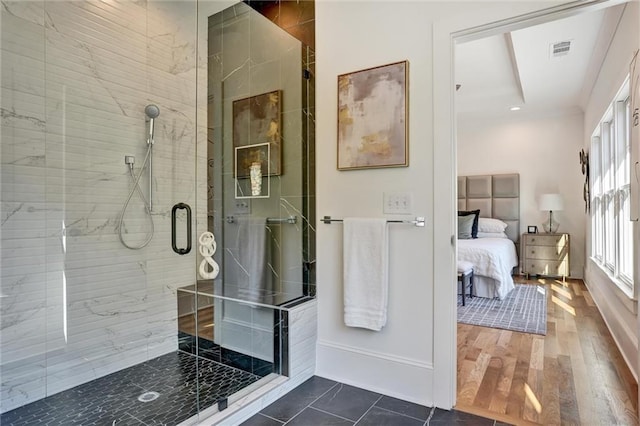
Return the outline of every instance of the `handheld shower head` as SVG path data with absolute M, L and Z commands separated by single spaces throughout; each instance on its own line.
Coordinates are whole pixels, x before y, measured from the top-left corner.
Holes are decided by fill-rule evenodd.
M 159 110 L 158 106 L 152 104 L 145 106 L 145 113 L 150 119 L 154 119 L 158 117 L 160 113 Z
M 158 117 L 160 113 L 158 106 L 154 105 L 155 104 L 150 104 L 145 107 L 145 113 L 149 119 L 149 136 L 148 143 L 153 144 L 154 130 L 154 119 Z

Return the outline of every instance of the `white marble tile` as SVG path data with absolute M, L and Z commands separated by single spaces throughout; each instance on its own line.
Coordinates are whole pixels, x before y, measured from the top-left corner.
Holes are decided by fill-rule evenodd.
M 128 59 L 145 58 L 146 34 L 129 29 L 115 21 L 106 19 L 102 16 L 84 8 L 80 2 L 50 2 L 46 3 L 47 18 L 46 25 L 48 37 L 54 33 L 74 41 L 73 53 L 84 54 L 87 46 L 116 53 L 121 60 Z M 138 19 L 145 19 L 145 14 L 137 13 Z
M 0 402 L 3 412 L 11 410 L 32 401 L 46 397 L 46 378 L 45 361 L 44 356 L 30 358 L 29 360 L 22 358 L 19 364 L 4 361 L 0 369 L 0 374 L 3 378 L 0 388 Z
M 43 96 L 45 91 L 45 68 L 43 59 L 35 59 L 3 49 L 2 54 L 2 60 L 0 64 L 1 70 L 1 84 L 3 89 L 7 89 Z
M 36 0 L 27 2 L 16 0 L 13 1 L 9 0 L 2 0 L 2 6 L 3 10 L 2 15 L 2 20 L 7 16 L 11 16 L 32 23 L 42 26 L 44 23 L 44 0 L 36 1 Z
M 2 24 L 2 33 L 11 36 L 2 37 L 1 44 L 2 50 L 16 53 L 37 60 L 44 60 L 44 28 L 41 24 L 32 22 L 6 12 L 8 10 L 3 7 L 0 17 Z M 39 4 L 37 1 L 30 3 L 35 6 Z M 33 16 L 39 13 L 37 10 Z M 5 5 L 5 1 L 1 4 Z M 14 4 L 20 3 L 16 1 Z
M 29 93 L 3 89 L 1 102 L 2 120 L 2 127 L 7 126 L 22 129 L 36 131 L 42 131 L 45 129 L 44 100 L 42 96 L 34 95 Z
M 2 146 L 0 149 L 0 162 L 3 164 L 11 164 L 35 167 L 45 167 L 45 135 L 44 131 L 38 131 L 23 129 L 7 126 L 2 126 L 0 136 L 2 139 Z

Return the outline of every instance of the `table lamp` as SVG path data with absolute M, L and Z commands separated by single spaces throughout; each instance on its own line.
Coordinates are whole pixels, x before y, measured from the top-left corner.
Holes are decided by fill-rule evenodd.
M 539 201 L 539 206 L 540 210 L 549 212 L 549 220 L 543 224 L 544 230 L 548 233 L 554 233 L 558 231 L 559 225 L 553 218 L 553 211 L 563 211 L 563 200 L 560 194 L 549 193 L 551 194 L 541 194 Z

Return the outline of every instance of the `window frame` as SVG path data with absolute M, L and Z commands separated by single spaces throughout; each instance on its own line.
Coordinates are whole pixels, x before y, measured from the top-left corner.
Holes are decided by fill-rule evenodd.
M 629 77 L 624 83 L 607 108 L 592 134 L 590 144 L 591 171 L 590 178 L 591 189 L 590 200 L 591 205 L 590 224 L 591 259 L 607 273 L 615 284 L 628 294 L 634 295 L 633 268 L 634 268 L 633 253 L 633 228 L 629 213 L 631 147 L 630 134 Z

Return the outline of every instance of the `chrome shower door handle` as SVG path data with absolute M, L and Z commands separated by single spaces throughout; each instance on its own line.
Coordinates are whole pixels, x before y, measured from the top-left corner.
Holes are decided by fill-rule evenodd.
M 192 224 L 191 226 L 192 212 L 190 206 L 184 203 L 178 203 L 173 206 L 171 216 L 171 237 L 172 247 L 173 251 L 180 255 L 188 254 L 191 250 L 192 244 L 191 242 L 192 238 Z M 187 246 L 184 248 L 178 248 L 176 241 L 176 213 L 178 209 L 185 209 L 187 216 Z

